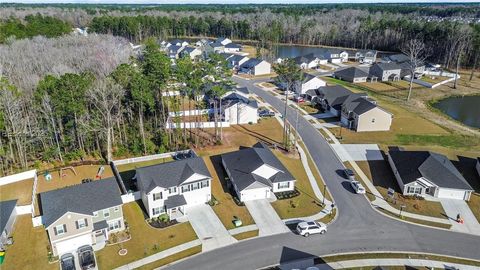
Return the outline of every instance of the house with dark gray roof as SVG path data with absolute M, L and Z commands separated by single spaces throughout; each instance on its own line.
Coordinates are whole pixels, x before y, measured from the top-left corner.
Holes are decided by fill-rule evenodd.
M 222 44 L 224 46 L 233 42 L 228 38 L 222 37 L 218 37 L 220 38 L 217 38 L 215 42 L 218 43 Z
M 211 176 L 201 156 L 144 167 L 137 168 L 135 177 L 139 190 L 141 194 L 141 198 L 149 217 L 151 218 L 166 214 L 172 219 L 176 219 L 182 217 L 187 214 L 188 208 L 195 205 L 207 203 L 211 198 Z
M 231 53 L 240 52 L 242 48 L 243 47 L 239 44 L 233 43 L 229 43 L 224 46 L 224 52 L 227 53 Z
M 229 67 L 234 69 L 237 70 L 238 70 L 240 66 L 250 59 L 249 57 L 242 55 L 236 54 L 232 54 L 231 56 L 227 58 L 227 62 Z
M 168 56 L 172 59 L 177 59 L 179 58 L 181 53 L 186 47 L 182 46 L 175 45 L 171 45 L 166 49 L 167 51 Z
M 349 57 L 349 53 L 347 51 L 339 49 L 332 48 L 330 49 L 326 49 L 323 54 L 324 57 L 331 63 L 338 63 L 347 62 Z
M 377 78 L 374 80 L 387 81 L 397 81 L 401 79 L 401 75 L 402 67 L 398 64 L 394 62 L 382 62 L 380 63 L 376 63 L 370 67 L 370 71 L 369 76 L 371 78 Z
M 180 56 L 185 57 L 189 57 L 193 60 L 197 59 L 198 58 L 202 55 L 202 51 L 199 48 L 187 46 L 180 52 Z
M 377 52 L 376 50 L 358 50 L 355 54 L 355 60 L 361 63 L 370 64 L 372 64 L 376 62 Z
M 8 239 L 11 235 L 13 228 L 17 215 L 16 208 L 17 200 L 11 200 L 7 201 L 0 201 L 0 249 L 4 249 L 4 248 L 7 243 Z
M 446 156 L 436 153 L 428 151 L 405 151 L 393 150 L 388 152 L 388 160 L 394 174 L 402 192 L 405 195 L 430 196 L 438 198 L 469 200 L 473 189 L 462 175 L 453 164 Z
M 169 42 L 173 45 L 175 45 L 180 47 L 184 47 L 189 45 L 189 42 L 185 40 L 177 39 L 175 39 Z
M 369 76 L 368 71 L 368 67 L 367 70 L 357 67 L 350 67 L 345 69 L 339 70 L 334 72 L 333 76 L 338 79 L 354 83 L 359 83 L 366 82 Z
M 230 182 L 239 200 L 243 202 L 253 200 L 273 198 L 275 192 L 291 191 L 295 189 L 295 179 L 268 147 L 261 143 L 257 143 L 253 147 L 241 149 L 237 151 L 224 154 L 221 154 L 222 164 L 226 171 Z
M 369 131 L 385 131 L 389 130 L 393 119 L 393 115 L 387 111 L 379 107 L 374 100 L 370 99 L 365 93 L 354 93 L 341 86 L 337 85 L 335 86 L 327 86 L 312 90 L 306 92 L 307 99 L 311 100 L 312 104 L 321 108 L 322 110 L 340 118 L 340 122 L 346 127 L 358 132 Z
M 311 69 L 315 68 L 319 65 L 320 59 L 312 53 L 306 55 L 295 57 L 294 59 L 295 63 L 302 69 Z
M 384 62 L 391 63 L 395 63 L 399 65 L 402 69 L 401 74 L 401 78 L 405 77 L 406 76 L 411 75 L 411 70 L 412 68 L 411 61 L 410 57 L 404 54 L 393 54 L 383 57 L 382 60 Z M 415 68 L 414 73 L 417 76 L 422 76 L 425 71 L 426 67 L 425 63 L 421 63 Z
M 320 87 L 326 86 L 326 82 L 318 77 L 307 73 L 303 73 L 301 79 L 302 80 L 297 81 L 293 86 L 293 90 L 299 95 L 305 95 L 305 94 L 308 90 L 317 89 Z M 281 85 L 284 87 L 285 89 L 285 85 Z
M 122 201 L 119 186 L 114 178 L 107 178 L 41 193 L 39 194 L 40 210 L 42 218 L 42 222 L 47 231 L 54 255 L 60 255 L 69 252 L 74 251 L 79 247 L 85 245 L 90 245 L 96 250 L 103 248 L 109 238 L 110 234 L 125 229 L 122 207 Z
M 239 73 L 249 74 L 254 76 L 270 74 L 271 72 L 271 64 L 263 60 L 255 58 L 251 58 L 249 59 L 239 66 Z

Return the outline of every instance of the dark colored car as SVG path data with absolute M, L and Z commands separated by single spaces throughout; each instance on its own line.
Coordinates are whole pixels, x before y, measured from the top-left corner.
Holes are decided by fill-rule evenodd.
M 173 156 L 173 159 L 176 160 L 181 160 L 185 159 L 190 158 L 193 156 L 192 153 L 188 152 L 184 153 L 179 153 Z
M 355 173 L 350 169 L 344 169 L 344 172 L 346 176 L 349 180 L 355 180 Z
M 75 270 L 75 262 L 73 254 L 69 253 L 68 253 L 61 255 L 60 261 L 61 269 L 64 270 Z
M 82 270 L 92 269 L 95 268 L 96 264 L 95 259 L 93 248 L 90 246 L 83 246 L 77 249 L 79 250 L 77 251 L 79 260 L 80 266 Z
M 267 110 L 261 110 L 263 111 L 259 111 L 258 115 L 261 117 L 271 117 L 275 116 L 275 113 L 271 111 Z

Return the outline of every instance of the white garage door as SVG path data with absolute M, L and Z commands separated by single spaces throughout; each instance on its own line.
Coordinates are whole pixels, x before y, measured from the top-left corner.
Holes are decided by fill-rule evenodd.
M 256 188 L 258 189 L 253 189 L 245 190 L 241 192 L 241 200 L 244 201 L 254 200 L 261 199 L 265 199 L 270 197 L 270 192 L 269 188 Z
M 438 194 L 438 198 L 456 199 L 463 200 L 465 197 L 465 193 L 467 193 L 463 190 L 448 189 L 444 188 L 440 188 Z
M 86 234 L 86 235 L 79 236 L 74 238 L 59 242 L 55 244 L 57 249 L 57 254 L 59 255 L 70 252 L 75 251 L 80 247 L 84 245 L 92 245 L 92 239 L 90 234 Z

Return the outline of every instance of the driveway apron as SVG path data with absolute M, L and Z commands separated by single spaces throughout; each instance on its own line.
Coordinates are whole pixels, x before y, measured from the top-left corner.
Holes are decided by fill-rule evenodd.
M 465 201 L 461 200 L 451 199 L 445 199 L 441 198 L 440 201 L 444 209 L 446 214 L 451 221 L 452 227 L 453 230 L 461 232 L 473 234 L 480 235 L 480 225 L 476 218 Z M 464 220 L 463 224 L 456 222 L 457 213 L 458 215 L 459 213 Z
M 271 235 L 276 234 L 285 233 L 290 231 L 283 222 L 269 202 L 265 199 L 261 199 L 259 200 L 255 200 L 244 202 L 259 229 L 259 236 Z

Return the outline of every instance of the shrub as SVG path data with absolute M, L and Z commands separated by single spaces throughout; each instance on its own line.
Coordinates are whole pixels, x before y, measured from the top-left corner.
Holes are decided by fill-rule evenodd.
M 163 214 L 159 216 L 158 219 L 160 221 L 164 222 L 168 222 L 170 220 L 168 215 L 167 214 Z

